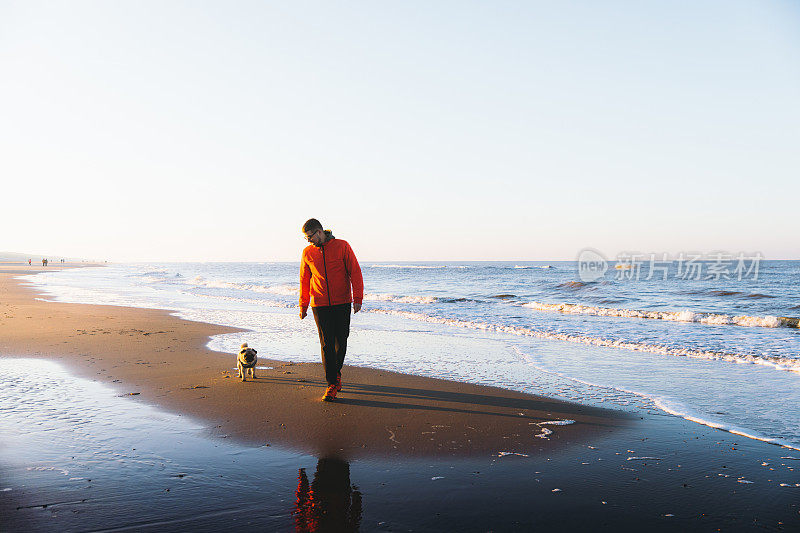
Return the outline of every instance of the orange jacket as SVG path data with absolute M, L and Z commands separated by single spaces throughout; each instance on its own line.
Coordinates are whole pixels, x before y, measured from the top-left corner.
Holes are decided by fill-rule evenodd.
M 346 241 L 335 238 L 326 231 L 329 240 L 320 247 L 309 245 L 303 250 L 300 271 L 300 307 L 305 310 L 310 305 L 314 307 L 335 305 L 355 302 L 361 304 L 363 299 L 363 279 L 361 269 L 351 247 Z

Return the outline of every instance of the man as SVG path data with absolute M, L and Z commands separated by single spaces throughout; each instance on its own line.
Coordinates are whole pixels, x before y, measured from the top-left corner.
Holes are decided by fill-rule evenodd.
M 300 318 L 304 320 L 310 303 L 318 330 L 326 379 L 328 386 L 323 398 L 324 401 L 333 401 L 341 388 L 341 371 L 345 356 L 350 323 L 351 303 L 353 312 L 357 313 L 361 309 L 363 297 L 363 280 L 360 266 L 349 244 L 345 241 L 334 237 L 330 231 L 325 230 L 317 219 L 312 218 L 305 222 L 302 229 L 306 239 L 311 244 L 302 251 L 300 277 Z

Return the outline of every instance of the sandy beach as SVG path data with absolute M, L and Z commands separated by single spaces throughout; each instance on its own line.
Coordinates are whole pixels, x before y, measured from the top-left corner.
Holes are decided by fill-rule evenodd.
M 260 352 L 257 378 L 243 383 L 236 378 L 234 355 L 207 350 L 209 336 L 236 331 L 222 326 L 186 321 L 161 310 L 46 302 L 14 277 L 42 270 L 24 265 L 3 265 L 0 269 L 0 357 L 53 360 L 78 377 L 109 386 L 118 397 L 195 420 L 211 442 L 223 438 L 251 450 L 283 450 L 318 460 L 317 475 L 346 464 L 348 495 L 355 472 L 361 472 L 358 523 L 334 523 L 331 530 L 520 530 L 534 525 L 625 530 L 796 530 L 800 525 L 799 453 L 649 411 L 638 416 L 495 388 L 346 366 L 343 372 L 344 388 L 336 403 L 321 402 L 324 385 L 320 364 L 299 364 L 270 359 Z M 136 523 L 123 513 L 117 521 L 92 513 L 92 498 L 62 498 L 63 488 L 14 490 L 3 493 L 1 510 L 8 530 L 92 529 Z M 253 528 L 270 524 L 278 529 L 316 530 L 306 522 L 297 522 L 297 501 L 292 512 L 270 511 L 270 521 L 250 522 Z M 429 469 L 452 469 L 445 475 L 427 475 L 426 480 L 462 479 L 457 489 L 421 488 L 414 476 Z M 192 524 L 210 530 L 220 527 L 222 518 L 207 517 Z M 147 528 L 169 530 L 186 523 L 154 520 Z M 385 506 L 394 497 L 408 502 L 412 518 L 404 511 Z M 394 496 L 376 494 L 387 481 L 398 481 Z M 280 490 L 293 495 L 296 481 L 288 480 Z M 13 466 L 4 465 L 7 479 L 14 477 Z M 64 509 L 82 510 L 80 521 Z M 231 512 L 247 515 L 246 505 Z M 91 483 L 79 490 L 91 492 Z
M 259 357 L 259 366 L 271 368 L 257 371 L 257 379 L 242 383 L 236 376 L 235 354 L 216 353 L 205 348 L 210 336 L 234 329 L 182 320 L 165 311 L 42 302 L 31 290 L 12 280 L 21 270 L 8 269 L 0 275 L 0 296 L 4 315 L 0 327 L 0 353 L 23 357 L 41 357 L 62 362 L 81 376 L 109 384 L 124 395 L 204 420 L 216 434 L 231 435 L 250 444 L 279 444 L 315 454 L 335 454 L 347 459 L 371 454 L 417 456 L 489 454 L 510 447 L 526 454 L 607 434 L 629 423 L 628 417 L 618 413 L 505 390 L 349 366 L 343 373 L 344 387 L 336 403 L 320 402 L 325 386 L 321 364 L 295 364 Z M 534 438 L 540 423 L 571 419 L 576 423 L 563 426 L 549 439 Z

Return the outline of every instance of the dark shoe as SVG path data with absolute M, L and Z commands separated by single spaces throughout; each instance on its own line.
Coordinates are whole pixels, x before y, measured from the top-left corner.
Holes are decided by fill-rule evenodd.
M 336 385 L 329 385 L 327 388 L 322 400 L 330 402 L 335 400 L 337 392 Z
M 341 390 L 342 386 L 341 373 L 338 373 L 337 375 L 336 384 L 335 382 L 336 392 L 342 391 Z

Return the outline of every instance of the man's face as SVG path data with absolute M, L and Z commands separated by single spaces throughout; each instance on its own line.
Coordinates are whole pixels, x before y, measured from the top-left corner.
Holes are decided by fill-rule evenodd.
M 320 246 L 322 242 L 323 237 L 322 230 L 317 229 L 309 231 L 304 234 L 307 241 L 312 244 L 316 246 Z

